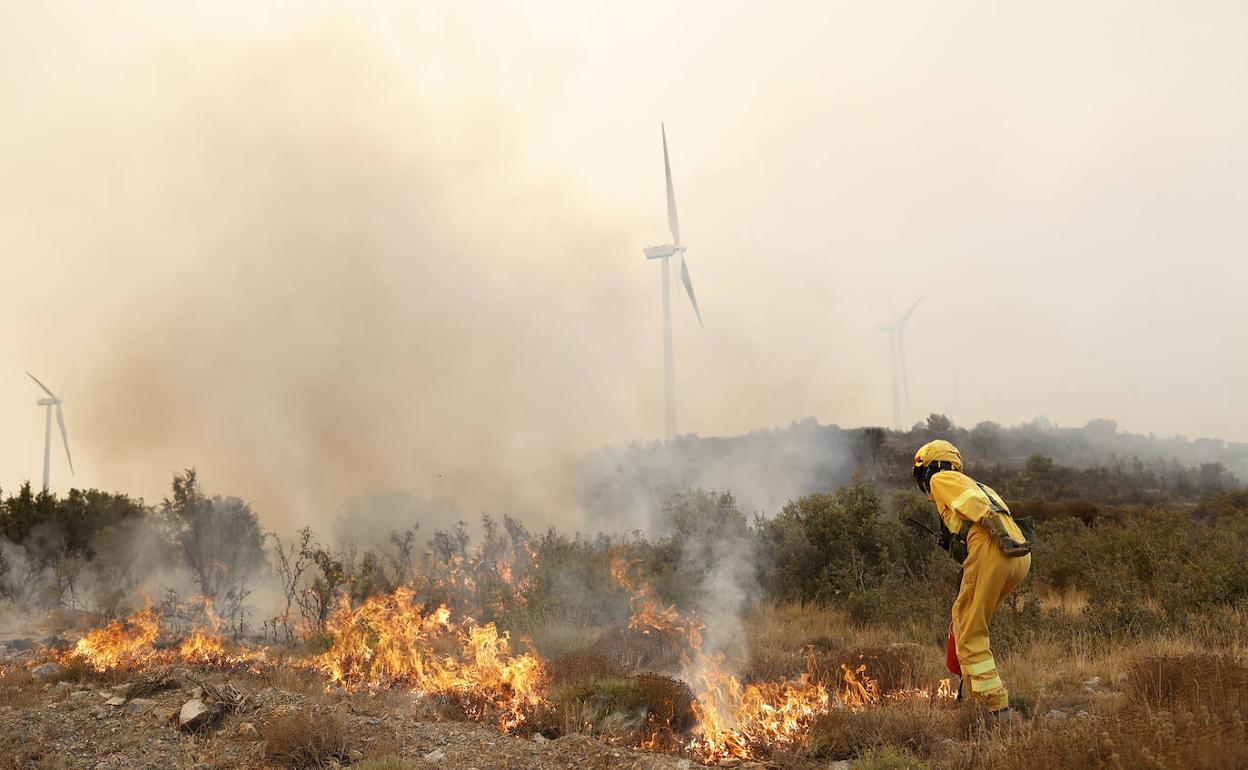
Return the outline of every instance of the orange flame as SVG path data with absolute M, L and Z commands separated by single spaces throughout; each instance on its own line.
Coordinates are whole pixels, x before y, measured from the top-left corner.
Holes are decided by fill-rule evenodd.
M 349 687 L 401 687 L 425 694 L 446 694 L 456 697 L 468 715 L 480 718 L 494 713 L 501 728 L 509 730 L 523 722 L 530 710 L 543 702 L 544 671 L 542 661 L 534 653 L 512 655 L 508 633 L 499 633 L 493 622 L 480 627 L 470 621 L 452 623 L 449 609 L 444 606 L 425 613 L 408 588 L 400 588 L 392 594 L 375 597 L 354 608 L 346 600 L 329 621 L 328 627 L 335 640 L 330 650 L 320 657 L 316 665 L 334 681 Z

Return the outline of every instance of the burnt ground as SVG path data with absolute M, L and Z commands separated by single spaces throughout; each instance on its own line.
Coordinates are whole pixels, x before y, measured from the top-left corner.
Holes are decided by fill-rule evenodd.
M 43 678 L 32 676 L 33 653 L 27 652 L 0 663 L 0 768 L 57 768 L 93 770 L 201 770 L 235 768 L 347 767 L 383 757 L 400 757 L 415 768 L 546 770 L 555 768 L 661 770 L 682 770 L 691 766 L 690 760 L 666 754 L 634 752 L 585 735 L 574 734 L 553 740 L 507 736 L 489 725 L 438 718 L 438 705 L 418 696 L 394 693 L 367 694 L 328 690 L 320 681 L 289 670 L 226 672 L 180 668 L 100 676 L 70 667 Z M 233 708 L 215 705 L 222 713 L 214 723 L 191 733 L 180 727 L 179 711 L 206 688 L 231 688 L 239 702 Z

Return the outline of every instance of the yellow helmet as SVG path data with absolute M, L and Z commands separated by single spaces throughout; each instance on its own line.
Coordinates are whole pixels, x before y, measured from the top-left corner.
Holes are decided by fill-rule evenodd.
M 914 462 L 915 467 L 925 467 L 930 465 L 934 462 L 942 461 L 950 463 L 953 470 L 961 471 L 963 467 L 962 458 L 958 449 L 948 441 L 939 439 L 927 443 L 920 448 L 915 455 Z
M 922 446 L 915 455 L 913 475 L 917 484 L 922 491 L 930 494 L 930 486 L 932 475 L 946 470 L 961 471 L 963 466 L 960 452 L 953 444 L 945 440 L 934 440 Z

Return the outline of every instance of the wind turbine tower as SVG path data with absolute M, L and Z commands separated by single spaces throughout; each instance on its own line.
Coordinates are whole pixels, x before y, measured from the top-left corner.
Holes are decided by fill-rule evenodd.
M 878 329 L 889 333 L 891 368 L 893 412 L 894 429 L 900 431 L 902 427 L 901 420 L 901 403 L 903 391 L 907 405 L 909 403 L 908 382 L 905 353 L 905 328 L 912 314 L 922 300 L 922 295 L 896 322 L 880 324 Z
M 43 457 L 43 471 L 42 488 L 44 492 L 48 491 L 50 478 L 51 428 L 54 407 L 55 413 L 71 474 L 74 473 L 68 442 L 62 407 L 62 400 L 31 373 L 27 372 L 28 376 L 46 393 L 47 397 L 38 399 L 36 403 L 46 408 L 45 429 L 45 443 Z
M 661 128 L 666 184 L 666 198 L 669 229 L 673 240 L 670 244 L 648 247 L 643 250 L 647 259 L 661 260 L 661 295 L 663 319 L 665 390 L 665 440 L 670 441 L 676 433 L 676 412 L 674 374 L 674 356 L 671 311 L 669 260 L 675 257 L 679 264 L 681 281 L 701 326 L 702 320 L 684 254 L 686 249 L 681 240 L 672 176 L 664 126 L 661 123 Z

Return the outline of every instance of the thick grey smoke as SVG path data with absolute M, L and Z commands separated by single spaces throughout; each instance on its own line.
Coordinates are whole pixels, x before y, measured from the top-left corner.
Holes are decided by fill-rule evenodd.
M 196 465 L 207 488 L 247 498 L 273 528 L 334 519 L 345 498 L 398 488 L 421 500 L 453 499 L 469 520 L 482 511 L 566 522 L 586 496 L 568 465 L 595 448 L 656 436 L 663 425 L 657 273 L 639 249 L 666 239 L 657 122 L 667 120 L 684 239 L 707 326 L 675 307 L 680 427 L 702 435 L 734 435 L 814 414 L 822 424 L 879 425 L 891 416 L 886 340 L 876 326 L 926 291 L 910 335 L 908 423 L 955 405 L 958 423 L 1019 423 L 1042 413 L 1064 426 L 1108 416 L 1132 432 L 1244 437 L 1236 385 L 1247 373 L 1217 331 L 1242 327 L 1246 130 L 1243 4 L 1138 7 L 1060 3 L 983 12 L 979 4 L 705 4 L 303 3 L 265 8 L 244 2 L 64 4 L 15 0 L 0 23 L 0 226 L 6 302 L 0 303 L 0 401 L 14 428 L 0 452 L 6 489 L 39 475 L 43 418 L 23 369 L 55 382 L 78 359 L 65 404 L 79 475 L 54 464 L 53 487 L 98 486 L 159 499 L 175 471 Z M 746 508 L 777 508 L 779 492 L 692 473 L 691 482 L 735 490 Z M 798 465 L 771 464 L 797 488 L 807 483 Z

